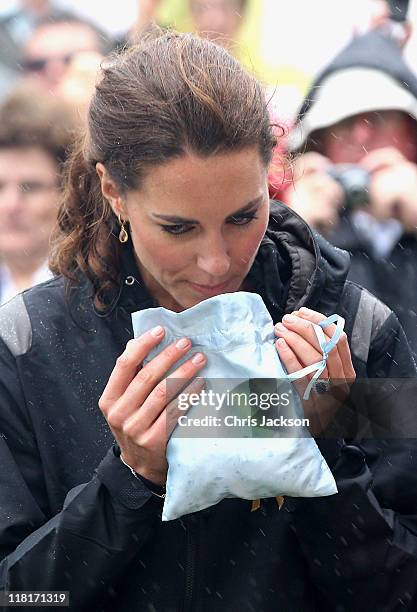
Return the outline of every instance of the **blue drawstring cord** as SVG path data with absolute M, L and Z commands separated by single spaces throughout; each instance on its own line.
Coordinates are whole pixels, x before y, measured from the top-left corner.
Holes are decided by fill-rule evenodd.
M 344 318 L 336 314 L 334 314 L 318 324 L 311 323 L 316 334 L 322 354 L 322 360 L 291 374 L 287 374 L 290 380 L 297 380 L 315 371 L 314 375 L 310 381 L 304 393 L 303 399 L 308 401 L 311 391 L 327 365 L 327 355 L 333 350 L 339 341 L 344 329 L 345 322 Z M 323 330 L 335 322 L 336 324 L 336 330 L 328 342 L 325 336 Z

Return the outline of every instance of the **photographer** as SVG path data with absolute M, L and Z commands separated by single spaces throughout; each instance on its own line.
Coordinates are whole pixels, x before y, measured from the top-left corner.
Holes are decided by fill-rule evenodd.
M 414 353 L 417 348 L 417 78 L 405 62 L 397 40 L 384 29 L 376 30 L 357 37 L 333 60 L 316 80 L 305 100 L 289 140 L 289 148 L 296 154 L 293 169 L 293 180 L 283 196 L 284 201 L 314 228 L 322 232 L 333 244 L 350 252 L 353 260 L 348 278 L 368 288 L 396 312 L 404 327 Z

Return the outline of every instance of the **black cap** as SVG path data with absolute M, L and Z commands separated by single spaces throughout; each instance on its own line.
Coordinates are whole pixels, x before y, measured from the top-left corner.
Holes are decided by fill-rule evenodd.
M 390 18 L 395 21 L 401 22 L 406 20 L 409 6 L 409 0 L 386 0 L 390 10 Z

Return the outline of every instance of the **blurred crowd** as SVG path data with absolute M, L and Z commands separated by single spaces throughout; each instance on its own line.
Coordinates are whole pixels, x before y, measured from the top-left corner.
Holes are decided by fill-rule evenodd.
M 367 0 L 345 47 L 332 57 L 310 85 L 297 113 L 290 118 L 280 108 L 281 99 L 270 86 L 266 93 L 278 141 L 270 175 L 270 196 L 280 199 L 306 220 L 313 231 L 319 231 L 333 244 L 350 252 L 352 257 L 350 278 L 373 292 L 396 312 L 407 333 L 413 351 L 417 354 L 417 76 L 403 55 L 412 31 L 408 16 L 409 2 L 405 0 Z M 21 0 L 17 8 L 0 18 L 0 304 L 20 291 L 49 277 L 48 261 L 49 239 L 59 205 L 63 168 L 72 144 L 81 133 L 86 109 L 104 57 L 134 43 L 154 21 L 165 27 L 160 18 L 164 0 L 138 0 L 136 17 L 125 31 L 112 37 L 97 21 L 83 17 L 67 2 L 64 6 L 51 0 Z M 188 15 L 193 31 L 212 39 L 239 56 L 238 39 L 240 30 L 250 14 L 251 0 L 187 0 Z

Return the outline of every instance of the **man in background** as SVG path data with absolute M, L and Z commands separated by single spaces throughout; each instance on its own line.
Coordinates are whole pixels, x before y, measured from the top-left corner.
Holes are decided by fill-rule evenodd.
M 51 276 L 47 263 L 51 230 L 56 222 L 60 192 L 62 165 L 75 135 L 72 122 L 73 115 L 62 103 L 29 88 L 22 88 L 9 95 L 0 108 L 0 303 L 4 303 L 20 291 L 45 280 Z
M 0 98 L 4 97 L 7 93 L 21 77 L 21 64 L 20 66 L 22 48 L 37 26 L 40 21 L 49 19 L 58 18 L 65 13 L 54 8 L 52 3 L 48 0 L 21 0 L 18 8 L 0 19 Z
M 333 244 L 350 251 L 352 258 L 350 278 L 369 289 L 396 312 L 405 330 L 413 350 L 417 355 L 417 78 L 404 60 L 397 38 L 388 30 L 378 27 L 362 36 L 356 37 L 319 75 L 305 99 L 289 141 L 289 148 L 296 154 L 293 171 L 294 176 L 283 195 L 284 201 L 303 217 L 314 228 L 324 233 Z
M 69 13 L 62 13 L 51 19 L 40 20 L 23 47 L 21 64 L 23 68 L 25 80 L 29 80 L 46 92 L 56 94 L 73 61 L 82 54 L 95 55 L 98 59 L 109 50 L 110 41 L 92 24 Z

